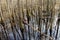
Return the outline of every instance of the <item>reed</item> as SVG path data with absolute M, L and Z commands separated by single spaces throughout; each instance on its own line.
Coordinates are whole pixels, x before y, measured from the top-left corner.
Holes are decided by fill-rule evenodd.
M 58 33 L 59 33 L 58 30 L 59 32 L 58 28 L 60 27 L 57 27 L 57 24 L 59 18 L 58 18 L 60 11 L 59 13 L 60 10 L 58 2 L 55 0 L 32 0 L 34 1 L 30 0 L 0 0 L 0 25 L 2 28 L 0 30 L 4 30 L 1 32 L 0 31 L 1 35 L 4 35 L 2 36 L 0 36 L 1 38 L 0 39 L 3 40 L 53 40 L 57 39 Z M 54 33 L 55 31 L 56 35 L 54 36 L 53 32 Z M 57 28 L 58 29 L 54 29 L 56 26 Z M 4 38 L 2 37 L 4 36 Z

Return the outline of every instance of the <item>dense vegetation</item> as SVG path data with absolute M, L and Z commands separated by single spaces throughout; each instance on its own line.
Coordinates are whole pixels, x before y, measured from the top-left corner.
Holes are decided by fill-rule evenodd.
M 0 0 L 0 40 L 60 40 L 59 38 L 60 38 L 58 35 L 59 35 L 59 26 L 60 22 L 59 24 L 60 20 L 58 17 L 59 15 L 59 10 L 60 12 L 59 8 L 60 10 L 59 6 L 60 5 L 56 3 L 59 3 L 55 1 L 57 0 L 32 0 L 34 1 L 30 0 Z

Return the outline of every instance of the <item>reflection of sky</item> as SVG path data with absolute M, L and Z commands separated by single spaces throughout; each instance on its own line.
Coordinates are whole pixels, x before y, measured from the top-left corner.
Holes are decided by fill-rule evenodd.
M 58 36 L 57 40 L 60 40 L 60 24 L 59 22 L 59 28 L 58 35 L 57 38 Z

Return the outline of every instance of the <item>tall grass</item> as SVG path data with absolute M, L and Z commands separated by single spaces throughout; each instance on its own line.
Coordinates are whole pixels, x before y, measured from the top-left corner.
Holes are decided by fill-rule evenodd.
M 59 27 L 57 27 L 58 14 L 59 14 L 59 9 L 60 8 L 56 9 L 57 6 L 54 6 L 57 5 L 58 5 L 58 7 L 60 6 L 57 4 L 56 4 L 56 0 L 49 0 L 51 1 L 47 0 L 32 0 L 34 1 L 30 0 L 0 0 L 0 25 L 1 29 L 0 34 L 1 32 L 0 36 L 1 34 L 0 39 L 3 40 L 55 40 L 56 37 L 57 39 L 58 31 L 59 30 L 57 30 Z M 54 34 L 54 31 L 56 33 Z M 57 36 L 53 36 L 55 35 L 56 35 Z M 56 30 L 56 26 L 57 28 Z

